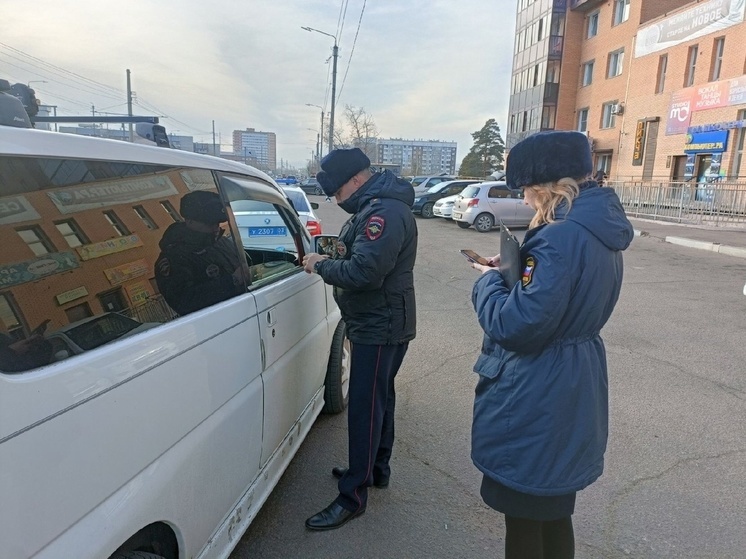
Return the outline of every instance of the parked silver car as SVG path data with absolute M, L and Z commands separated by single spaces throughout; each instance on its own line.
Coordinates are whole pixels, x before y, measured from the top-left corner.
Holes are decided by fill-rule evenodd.
M 506 183 L 502 181 L 491 181 L 469 186 L 464 189 L 455 202 L 452 214 L 453 220 L 462 228 L 468 228 L 473 225 L 478 232 L 488 232 L 502 220 L 507 226 L 524 227 L 528 226 L 536 212 L 525 204 L 520 192 L 509 189 Z

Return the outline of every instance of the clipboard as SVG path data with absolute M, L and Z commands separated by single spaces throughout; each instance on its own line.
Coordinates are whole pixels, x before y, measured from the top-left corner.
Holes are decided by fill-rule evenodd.
M 520 280 L 522 266 L 520 252 L 520 243 L 517 239 L 504 224 L 501 219 L 500 224 L 500 271 L 510 290 Z

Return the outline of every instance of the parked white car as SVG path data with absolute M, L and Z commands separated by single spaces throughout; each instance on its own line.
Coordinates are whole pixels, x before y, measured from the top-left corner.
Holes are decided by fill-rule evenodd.
M 443 198 L 434 203 L 433 212 L 435 216 L 444 218 L 450 220 L 452 219 L 452 214 L 454 205 L 459 196 L 458 194 Z
M 478 232 L 488 232 L 502 220 L 507 226 L 522 227 L 527 227 L 536 212 L 525 204 L 523 199 L 519 193 L 508 188 L 507 184 L 502 181 L 491 181 L 469 186 L 457 197 L 452 213 L 453 220 L 462 228 L 468 228 L 473 225 Z
M 281 187 L 291 202 L 301 221 L 308 231 L 311 236 L 322 235 L 322 229 L 320 220 L 314 211 L 319 207 L 318 203 L 309 201 L 305 192 L 301 187 L 295 186 L 281 186 Z
M 0 558 L 48 559 L 227 558 L 282 476 L 322 410 L 335 414 L 347 406 L 349 380 L 349 341 L 330 287 L 317 275 L 304 273 L 302 258 L 314 250 L 313 240 L 282 190 L 267 174 L 237 162 L 161 147 L 0 125 L 0 196 L 6 210 L 0 222 L 0 305 L 3 327 L 0 342 Z M 181 198 L 197 189 L 217 193 L 227 209 L 219 248 L 201 248 L 210 236 L 183 221 L 179 213 Z M 201 307 L 179 316 L 170 309 L 156 279 L 173 277 L 169 297 L 173 302 L 178 291 L 200 296 Z M 162 257 L 160 242 L 170 228 L 203 234 L 185 237 L 183 251 Z M 40 333 L 46 326 L 48 339 L 72 355 L 25 351 L 15 341 L 29 340 L 48 346 Z

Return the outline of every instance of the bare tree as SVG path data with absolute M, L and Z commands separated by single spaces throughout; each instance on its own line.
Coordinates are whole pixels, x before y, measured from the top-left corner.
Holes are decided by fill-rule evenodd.
M 346 105 L 344 111 L 344 121 L 343 126 L 335 127 L 334 136 L 335 148 L 348 148 L 357 147 L 361 149 L 373 162 L 377 162 L 377 143 L 379 131 L 372 116 L 362 107 L 355 107 L 350 105 Z

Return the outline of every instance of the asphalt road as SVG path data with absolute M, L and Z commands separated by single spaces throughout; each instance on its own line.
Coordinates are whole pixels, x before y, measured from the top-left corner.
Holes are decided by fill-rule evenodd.
M 611 432 L 604 476 L 579 494 L 574 519 L 578 559 L 743 558 L 746 553 L 746 302 L 742 291 L 746 275 L 746 260 L 667 244 L 651 238 L 636 238 L 625 256 L 625 284 L 615 313 L 603 332 L 609 360 L 611 401 Z M 305 530 L 304 519 L 327 505 L 336 495 L 336 483 L 330 472 L 333 466 L 346 464 L 346 414 L 320 417 L 275 490 L 235 550 L 231 558 L 502 558 L 504 528 L 500 516 L 483 504 L 479 495 L 480 476 L 470 461 L 470 427 L 475 375 L 471 370 L 481 344 L 481 333 L 470 305 L 470 291 L 477 274 L 457 251 L 465 247 L 487 256 L 498 253 L 499 233 L 481 234 L 440 219 L 419 220 L 419 249 L 415 275 L 418 309 L 418 337 L 413 341 L 397 380 L 397 439 L 393 454 L 391 486 L 386 490 L 372 489 L 366 513 L 340 529 L 318 534 Z M 322 197 L 310 197 L 317 202 L 325 233 L 336 233 L 348 215 Z

